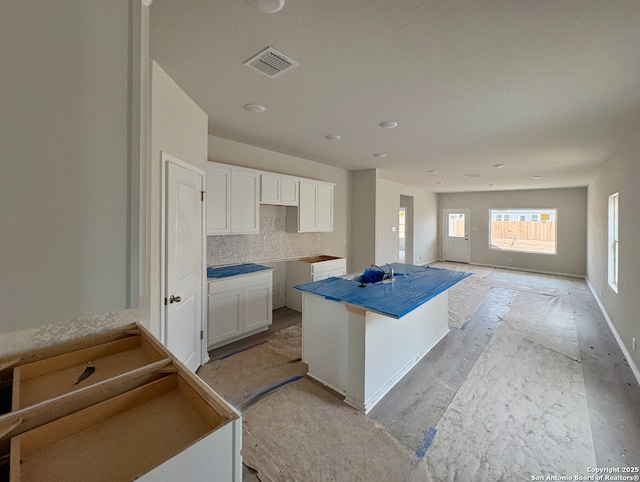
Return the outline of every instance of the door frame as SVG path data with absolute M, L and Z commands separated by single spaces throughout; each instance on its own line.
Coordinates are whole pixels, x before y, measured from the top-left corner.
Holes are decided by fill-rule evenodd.
M 161 173 L 161 220 L 160 274 L 160 332 L 160 341 L 167 347 L 167 306 L 164 302 L 167 297 L 166 288 L 167 244 L 166 236 L 167 194 L 167 163 L 172 163 L 197 174 L 202 177 L 203 196 L 206 195 L 206 171 L 176 157 L 164 151 L 161 151 L 162 164 Z M 200 365 L 205 364 L 209 359 L 207 348 L 207 315 L 206 279 L 203 275 L 201 282 L 201 324 L 200 329 L 203 335 L 201 339 L 201 348 Z M 202 206 L 202 259 L 203 273 L 206 273 L 206 203 L 203 199 Z
M 449 213 L 465 213 L 466 237 L 466 261 L 456 261 L 459 262 L 470 263 L 470 233 L 471 229 L 470 216 L 470 208 L 443 208 L 442 237 L 442 256 L 443 260 L 446 260 L 446 249 L 448 226 L 448 217 Z

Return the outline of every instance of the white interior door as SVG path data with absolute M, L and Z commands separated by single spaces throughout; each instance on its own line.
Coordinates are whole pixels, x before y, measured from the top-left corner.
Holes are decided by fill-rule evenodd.
M 443 244 L 444 250 L 444 260 L 469 263 L 470 259 L 470 243 L 469 239 L 470 213 L 470 209 L 444 209 L 444 240 Z
M 166 244 L 165 321 L 166 345 L 172 353 L 190 369 L 194 371 L 200 366 L 202 357 L 202 323 L 204 268 L 204 230 L 202 198 L 204 175 L 195 168 L 165 154 L 166 178 L 166 208 L 165 212 Z

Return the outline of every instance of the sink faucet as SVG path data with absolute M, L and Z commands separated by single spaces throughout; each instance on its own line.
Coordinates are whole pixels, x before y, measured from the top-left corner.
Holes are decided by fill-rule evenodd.
M 386 280 L 384 279 L 388 279 L 391 281 L 395 280 L 394 279 L 394 272 L 392 267 L 387 263 L 386 264 L 389 268 L 388 272 L 379 266 L 374 264 L 370 265 L 376 268 L 383 272 L 383 276 L 382 281 Z
M 392 282 L 394 279 L 394 271 L 392 267 L 391 267 L 389 263 L 387 263 L 386 264 L 389 268 L 388 277 Z

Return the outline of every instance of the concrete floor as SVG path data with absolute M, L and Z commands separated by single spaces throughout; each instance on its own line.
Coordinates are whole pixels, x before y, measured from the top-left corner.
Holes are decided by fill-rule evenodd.
M 596 462 L 599 467 L 639 466 L 640 459 L 640 388 L 627 362 L 585 282 L 576 279 L 512 272 L 495 272 L 496 285 L 490 290 L 471 320 L 463 330 L 453 330 L 408 374 L 403 378 L 368 415 L 378 421 L 396 438 L 408 447 L 418 447 L 428 428 L 435 426 L 489 342 L 516 295 L 516 291 L 508 287 L 508 280 L 559 288 L 569 292 L 574 313 Z M 301 321 L 301 314 L 287 308 L 274 310 L 274 322 L 268 331 L 212 351 L 209 356 L 213 359 L 238 351 L 259 343 L 274 332 Z M 243 481 L 258 481 L 251 469 L 245 468 Z

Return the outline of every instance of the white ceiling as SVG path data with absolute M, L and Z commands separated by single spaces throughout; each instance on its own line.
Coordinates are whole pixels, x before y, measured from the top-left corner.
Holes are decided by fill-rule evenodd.
M 151 55 L 209 116 L 209 134 L 347 169 L 379 168 L 383 178 L 438 192 L 587 186 L 596 168 L 612 155 L 629 118 L 640 110 L 640 0 L 287 0 L 281 12 L 263 15 L 243 0 L 155 0 L 151 7 Z M 269 45 L 299 63 L 298 67 L 272 79 L 242 64 Z M 266 106 L 264 113 L 251 113 L 242 108 L 248 102 Z M 378 123 L 389 119 L 399 123 L 396 129 L 382 129 Z M 330 133 L 342 136 L 338 142 L 325 139 Z M 373 153 L 387 153 L 384 159 L 373 158 Z

